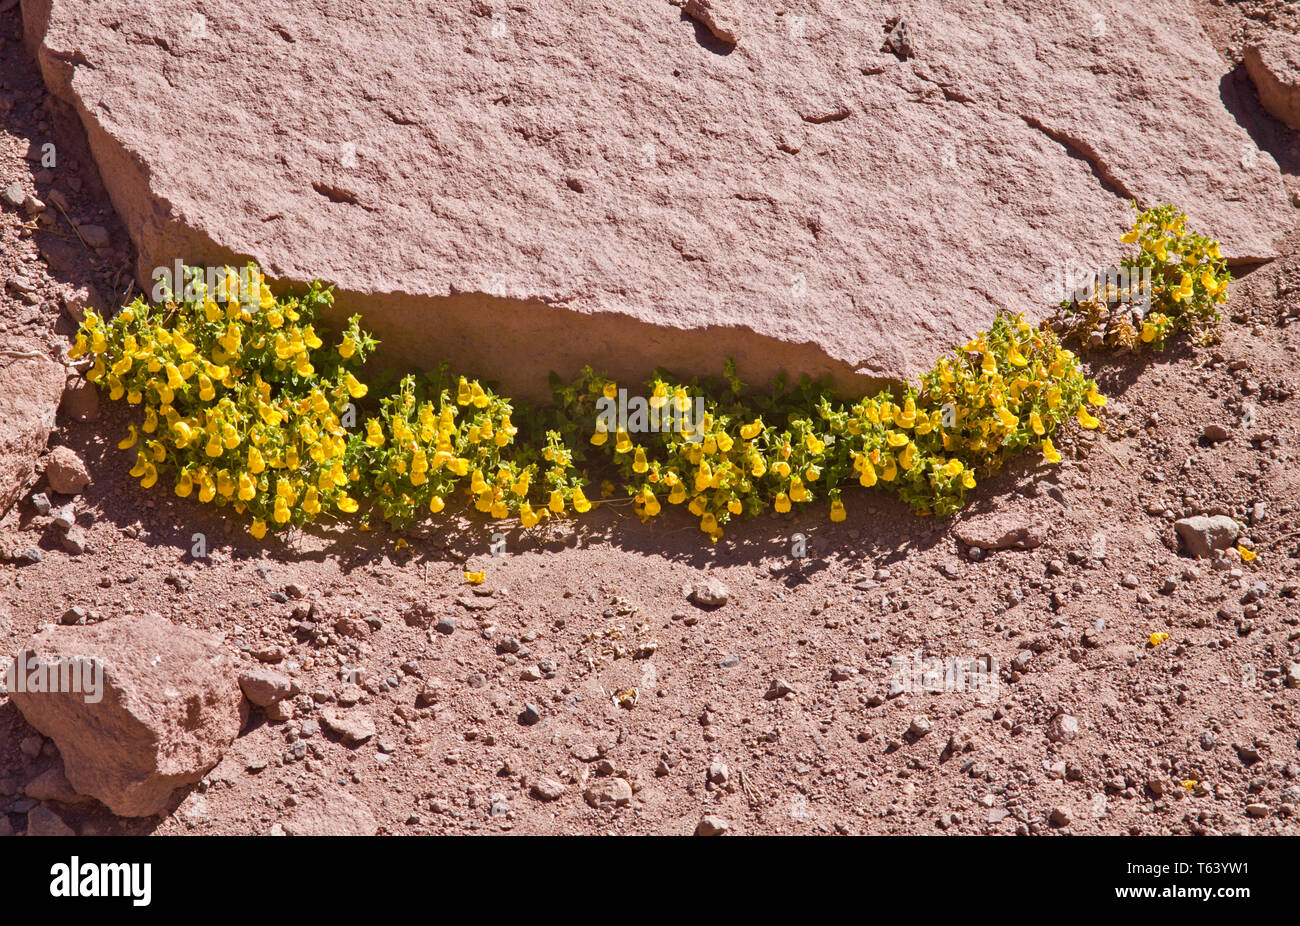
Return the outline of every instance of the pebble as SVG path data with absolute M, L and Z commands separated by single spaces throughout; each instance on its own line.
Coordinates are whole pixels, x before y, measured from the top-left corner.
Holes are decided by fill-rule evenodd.
M 631 801 L 633 794 L 633 789 L 628 781 L 620 777 L 611 777 L 597 780 L 588 786 L 584 793 L 584 798 L 589 805 L 595 808 L 614 807 L 626 805 Z
M 920 738 L 925 736 L 932 732 L 933 726 L 928 717 L 922 715 L 914 718 L 911 722 L 907 731 L 908 735 L 914 738 Z
M 450 635 L 454 633 L 456 626 L 454 619 L 447 617 L 443 617 L 436 622 L 435 626 L 436 632 L 446 635 Z
M 1077 717 L 1064 713 L 1057 713 L 1049 723 L 1047 729 L 1047 736 L 1050 741 L 1058 743 L 1071 743 L 1078 735 L 1080 727 Z
M 780 678 L 775 678 L 764 696 L 765 700 L 776 700 L 794 692 L 794 687 L 788 682 Z
M 708 579 L 683 588 L 684 594 L 690 601 L 698 606 L 706 608 L 714 608 L 721 607 L 729 601 L 730 593 L 729 588 L 718 579 Z
M 696 828 L 695 835 L 704 837 L 717 836 L 723 835 L 730 830 L 730 823 L 723 818 L 715 815 L 705 815 L 700 821 Z
M 566 792 L 565 786 L 555 778 L 543 777 L 533 782 L 530 790 L 532 795 L 537 799 L 548 802 L 556 800 L 563 796 Z
M 110 243 L 110 237 L 107 229 L 98 225 L 89 224 L 79 226 L 78 230 L 81 236 L 85 241 L 87 245 L 93 248 L 100 248 L 107 247 Z

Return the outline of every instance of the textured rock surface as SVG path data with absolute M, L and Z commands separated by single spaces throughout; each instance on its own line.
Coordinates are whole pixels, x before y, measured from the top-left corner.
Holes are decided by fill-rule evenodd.
M 1300 36 L 1283 32 L 1271 32 L 1244 48 L 1244 62 L 1250 76 L 1258 91 L 1261 103 L 1268 112 L 1294 129 L 1300 130 Z
M 1227 549 L 1236 541 L 1240 532 L 1240 525 L 1232 518 L 1225 515 L 1206 516 L 1202 515 L 1179 519 L 1175 523 L 1176 532 L 1187 552 L 1194 557 L 1205 557 L 1213 555 L 1214 551 Z
M 102 700 L 90 704 L 83 692 L 26 692 L 13 685 L 12 701 L 30 724 L 55 742 L 62 755 L 66 777 L 78 793 L 96 798 L 120 816 L 148 816 L 166 810 L 175 789 L 193 783 L 218 762 L 241 728 L 241 694 L 230 657 L 212 636 L 193 631 L 156 616 L 112 619 L 95 625 L 52 628 L 34 635 L 24 648 L 28 668 L 38 659 L 46 665 L 72 660 L 92 660 L 103 667 Z
M 32 475 L 34 464 L 44 450 L 55 419 L 65 384 L 65 368 L 57 362 L 36 356 L 21 356 L 13 360 L 0 354 L 0 515 L 8 510 L 21 495 Z
M 448 357 L 522 395 L 543 393 L 548 369 L 568 375 L 590 361 L 621 377 L 646 374 L 659 363 L 687 372 L 717 372 L 728 354 L 752 382 L 781 369 L 833 376 L 842 386 L 913 374 L 988 321 L 997 307 L 1045 311 L 1044 284 L 1067 263 L 1093 268 L 1113 260 L 1130 199 L 1177 202 L 1235 258 L 1273 256 L 1273 238 L 1293 221 L 1277 168 L 1222 106 L 1218 83 L 1226 71 L 1185 0 L 1019 0 L 916 0 L 900 24 L 893 3 L 810 1 L 785 12 L 754 0 L 692 4 L 696 17 L 674 3 L 457 1 L 429 6 L 396 0 L 310 5 L 274 0 L 140 4 L 129 0 L 23 0 L 26 32 L 49 87 L 79 111 L 105 182 L 139 249 L 142 276 L 179 258 L 194 263 L 253 256 L 280 282 L 322 277 L 340 286 L 339 314 L 361 309 L 395 360 L 421 363 Z
M 283 831 L 290 836 L 374 836 L 378 830 L 378 825 L 370 811 L 360 800 L 345 791 L 333 789 L 324 793 L 317 799 L 309 799 L 299 805 L 283 823 Z
M 90 475 L 84 462 L 70 447 L 59 446 L 52 449 L 47 458 L 45 476 L 52 490 L 61 494 L 76 495 L 82 492 L 90 483 Z

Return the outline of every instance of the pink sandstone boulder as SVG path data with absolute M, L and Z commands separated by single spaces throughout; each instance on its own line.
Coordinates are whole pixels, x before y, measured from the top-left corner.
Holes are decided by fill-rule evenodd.
M 44 451 L 57 414 L 66 378 L 66 371 L 62 364 L 49 359 L 34 351 L 0 355 L 0 515 L 7 511 L 22 495 L 33 475 L 35 462 Z
M 1267 33 L 1246 45 L 1243 56 L 1247 71 L 1257 89 L 1262 106 L 1272 115 L 1294 129 L 1300 130 L 1300 35 L 1278 31 Z
M 1293 219 L 1277 166 L 1224 109 L 1218 83 L 1229 66 L 1215 54 L 1187 0 L 1020 0 L 919 0 L 906 4 L 815 0 L 785 7 L 754 0 L 588 0 L 293 3 L 283 0 L 143 4 L 129 0 L 22 0 L 27 41 L 52 92 L 80 114 L 101 173 L 138 249 L 143 286 L 157 267 L 255 258 L 280 285 L 322 278 L 338 285 L 338 316 L 357 311 L 386 343 L 384 361 L 421 366 L 444 358 L 526 396 L 545 395 L 548 370 L 567 377 L 589 362 L 621 378 L 643 377 L 659 364 L 683 373 L 717 373 L 730 354 L 747 380 L 762 383 L 779 370 L 829 376 L 844 390 L 916 374 L 1006 308 L 1040 315 L 1060 299 L 1061 267 L 1100 268 L 1115 260 L 1130 203 L 1175 202 L 1235 260 L 1267 259 Z
M 11 699 L 29 723 L 59 746 L 66 778 L 77 793 L 98 799 L 118 816 L 149 816 L 166 811 L 176 789 L 196 782 L 218 762 L 241 728 L 245 708 L 231 658 L 214 637 L 173 624 L 157 615 L 114 619 L 88 626 L 57 626 L 35 634 L 21 650 L 17 664 L 27 670 L 19 677 L 30 680 L 33 666 L 101 666 L 101 683 L 94 683 L 94 670 L 76 675 L 70 671 L 59 678 L 80 679 L 80 683 L 59 683 L 60 691 L 41 690 L 11 674 L 7 681 Z

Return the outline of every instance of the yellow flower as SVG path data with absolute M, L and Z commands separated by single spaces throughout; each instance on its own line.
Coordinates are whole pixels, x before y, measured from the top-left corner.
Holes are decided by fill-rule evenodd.
M 579 513 L 585 513 L 590 510 L 591 504 L 580 487 L 573 489 L 572 498 L 573 508 Z
M 1168 640 L 1170 635 L 1166 632 L 1160 631 L 1151 634 L 1148 639 L 1149 646 L 1153 647 L 1153 648 Z
M 467 570 L 464 573 L 464 581 L 469 584 L 474 585 L 480 585 L 486 580 L 486 574 L 485 569 L 474 573 Z
M 779 513 L 785 513 L 790 511 L 791 507 L 791 501 L 788 495 L 784 492 L 779 492 L 775 500 L 774 505 L 775 510 Z
M 1094 389 L 1089 392 L 1086 400 L 1093 405 L 1099 407 L 1104 407 L 1107 403 L 1107 398 Z
M 129 449 L 137 443 L 138 435 L 135 425 L 128 425 L 128 435 L 117 443 L 118 448 L 124 450 Z
M 353 513 L 357 511 L 359 506 L 357 501 L 345 493 L 340 493 L 335 502 L 336 506 L 342 511 L 346 513 Z
M 265 535 L 267 530 L 267 526 L 264 520 L 259 519 L 254 521 L 250 528 L 250 533 L 257 539 L 262 539 Z
M 193 481 L 189 473 L 183 471 L 180 476 L 175 487 L 175 494 L 180 497 L 185 498 L 189 496 L 192 492 L 193 486 Z
M 383 431 L 378 421 L 372 418 L 367 420 L 367 432 L 366 443 L 373 447 L 378 448 L 383 446 L 386 441 Z
M 1238 544 L 1237 549 L 1243 562 L 1252 562 L 1257 558 L 1257 554 L 1252 550 Z
M 1100 420 L 1088 412 L 1085 407 L 1081 405 L 1077 412 L 1076 417 L 1080 425 L 1087 429 L 1095 429 L 1100 425 Z
M 830 515 L 831 522 L 841 522 L 845 520 L 847 516 L 845 508 L 841 500 L 836 498 L 831 504 Z
M 368 391 L 368 387 L 358 381 L 353 374 L 349 372 L 345 375 L 343 383 L 348 393 L 352 398 L 357 399 L 364 397 Z
M 762 423 L 760 419 L 755 419 L 754 421 L 741 427 L 740 432 L 742 439 L 751 440 L 759 435 L 763 427 Z
M 1030 413 L 1029 419 L 1031 428 L 1036 435 L 1041 436 L 1046 432 L 1040 416 L 1036 411 Z
M 1199 783 L 1196 779 L 1192 779 L 1185 779 L 1180 782 L 1180 786 L 1186 791 L 1190 791 L 1197 787 Z
M 1056 464 L 1060 463 L 1062 458 L 1050 438 L 1045 438 L 1041 443 L 1041 447 L 1044 457 L 1049 463 Z

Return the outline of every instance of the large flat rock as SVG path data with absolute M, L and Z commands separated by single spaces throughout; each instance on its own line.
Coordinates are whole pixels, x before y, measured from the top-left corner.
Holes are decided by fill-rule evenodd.
M 668 0 L 371 2 L 23 0 L 27 38 L 51 90 L 79 111 L 107 186 L 139 249 L 141 278 L 179 258 L 195 264 L 251 256 L 281 283 L 321 277 L 340 287 L 339 313 L 361 310 L 394 359 L 421 364 L 446 357 L 521 394 L 542 394 L 548 370 L 571 374 L 587 361 L 625 378 L 663 364 L 681 372 L 716 372 L 728 354 L 754 382 L 781 370 L 831 375 L 843 388 L 914 374 L 990 320 L 997 308 L 1045 312 L 1044 284 L 1063 267 L 1111 263 L 1131 199 L 1176 202 L 1235 259 L 1267 259 L 1293 218 L 1277 167 L 1225 110 L 1218 85 L 1226 71 L 1185 0 L 915 0 L 907 5 L 907 43 L 884 44 L 896 3 L 813 0 L 788 5 L 712 0 L 710 18 L 732 46 Z

